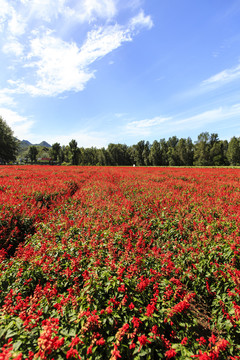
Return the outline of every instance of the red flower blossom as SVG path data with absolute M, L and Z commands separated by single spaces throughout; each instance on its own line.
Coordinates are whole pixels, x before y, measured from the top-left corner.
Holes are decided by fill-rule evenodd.
M 129 309 L 131 310 L 135 308 L 135 305 L 131 302 L 129 305 Z
M 165 353 L 166 359 L 170 359 L 175 357 L 177 354 L 175 350 L 173 349 L 169 349 L 171 350 L 167 350 Z
M 76 358 L 81 359 L 81 356 L 79 355 L 77 350 L 72 348 L 71 349 L 67 351 L 66 356 L 67 359 Z
M 138 337 L 138 340 L 141 346 L 141 347 L 147 344 L 147 343 L 151 343 L 147 338 L 145 335 L 142 335 Z

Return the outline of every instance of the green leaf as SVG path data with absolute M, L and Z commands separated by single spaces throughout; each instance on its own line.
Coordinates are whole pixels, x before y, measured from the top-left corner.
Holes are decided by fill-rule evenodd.
M 60 332 L 60 334 L 64 336 L 68 336 L 68 330 L 66 329 L 62 329 Z
M 22 328 L 22 320 L 20 318 L 16 318 L 16 325 L 19 330 Z
M 76 330 L 74 329 L 70 329 L 69 334 L 69 336 L 74 337 L 76 336 Z
M 5 334 L 6 339 L 13 337 L 18 334 L 17 333 L 15 330 L 9 329 L 6 334 L 6 336 Z
M 23 341 L 19 340 L 13 344 L 13 350 L 16 351 L 19 349 L 22 344 L 22 342 Z

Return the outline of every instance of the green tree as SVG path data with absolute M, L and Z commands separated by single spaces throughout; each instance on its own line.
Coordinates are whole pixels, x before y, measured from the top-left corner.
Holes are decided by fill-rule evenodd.
M 167 142 L 168 149 L 167 153 L 168 157 L 168 162 L 170 166 L 176 166 L 180 165 L 180 162 L 177 150 L 177 145 L 179 140 L 178 139 L 176 136 L 172 136 L 174 137 L 170 137 Z
M 131 161 L 130 160 L 128 149 L 128 146 L 124 144 L 116 144 L 110 143 L 108 146 L 107 150 L 109 155 L 110 165 L 130 165 Z
M 69 145 L 64 146 L 63 144 L 61 151 L 61 158 L 62 162 L 70 163 L 71 154 Z
M 210 165 L 210 146 L 211 148 L 210 141 L 210 136 L 208 132 L 202 132 L 199 136 L 198 134 L 198 139 L 195 144 L 194 153 L 194 165 L 201 166 L 206 166 Z
M 79 154 L 79 150 L 77 145 L 77 141 L 73 139 L 72 139 L 69 144 L 71 156 L 71 161 L 72 165 L 78 165 L 79 159 L 78 160 Z
M 29 147 L 28 155 L 30 159 L 31 163 L 36 162 L 37 160 L 37 158 L 38 150 L 36 146 L 33 145 Z
M 228 160 L 231 166 L 236 166 L 240 165 L 240 140 L 234 136 L 230 141 L 228 146 L 227 155 Z
M 168 164 L 168 146 L 166 141 L 165 138 L 161 138 L 159 144 L 160 142 L 161 158 L 161 165 L 163 166 L 167 166 Z
M 181 138 L 178 142 L 176 146 L 176 150 L 178 157 L 179 165 L 184 166 L 192 166 L 193 164 L 193 144 L 191 138 L 188 137 L 187 139 Z
M 97 165 L 101 166 L 105 166 L 108 165 L 108 154 L 107 150 L 103 147 L 104 148 L 98 149 L 97 153 L 97 157 L 98 161 Z
M 148 166 L 149 164 L 150 166 L 150 161 L 149 157 L 150 153 L 150 145 L 149 141 L 146 141 L 144 145 L 144 148 L 142 154 L 144 165 Z
M 210 150 L 210 159 L 211 165 L 216 166 L 221 166 L 229 164 L 226 156 L 226 140 L 225 142 L 218 139 L 212 145 L 211 149 Z
M 134 162 L 137 166 L 141 166 L 145 165 L 146 157 L 146 149 L 149 145 L 144 143 L 146 142 L 143 140 L 142 140 L 137 143 L 137 144 L 132 146 L 131 149 L 131 156 Z
M 51 148 L 50 153 L 51 156 L 53 161 L 60 161 L 61 149 L 60 143 L 54 143 Z
M 0 115 L 0 162 L 6 163 L 10 161 L 15 161 L 18 149 L 19 141 L 13 136 L 13 132 L 2 117 Z
M 162 165 L 161 164 L 161 152 L 160 143 L 156 140 L 155 139 L 150 149 L 149 160 L 151 165 L 156 166 Z

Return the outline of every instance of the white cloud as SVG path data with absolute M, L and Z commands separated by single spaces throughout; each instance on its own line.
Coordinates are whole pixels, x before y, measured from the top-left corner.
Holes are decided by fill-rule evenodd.
M 138 15 L 134 17 L 130 20 L 130 27 L 134 30 L 138 27 L 145 27 L 149 29 L 151 29 L 153 26 L 153 22 L 150 16 L 145 16 L 145 15 L 143 11 L 140 11 Z
M 159 125 L 171 119 L 172 118 L 155 117 L 151 119 L 146 119 L 138 121 L 134 121 L 130 123 L 129 122 L 129 126 L 133 127 L 142 128 L 147 128 Z
M 34 123 L 34 121 L 26 117 L 21 115 L 14 111 L 7 108 L 1 107 L 0 108 L 0 114 L 2 117 L 7 123 L 13 131 L 15 136 L 22 140 L 25 136 L 25 138 L 30 135 L 30 130 L 32 127 Z
M 49 0 L 26 0 L 22 2 L 25 6 L 25 9 L 27 9 L 29 16 L 29 18 L 37 18 L 47 22 L 50 22 L 55 19 L 60 15 L 58 14 L 64 13 L 65 7 L 65 0 L 53 0 L 55 1 Z
M 145 25 L 144 19 L 141 14 L 141 19 L 131 24 L 131 29 L 127 26 L 121 26 L 117 24 L 96 28 L 88 32 L 86 41 L 80 49 L 75 42 L 68 43 L 60 38 L 54 36 L 54 32 L 47 30 L 44 35 L 39 35 L 38 32 L 33 32 L 35 37 L 31 39 L 29 44 L 30 50 L 26 57 L 24 68 L 29 70 L 34 69 L 33 75 L 36 79 L 35 83 L 29 83 L 24 79 L 8 80 L 13 90 L 15 88 L 16 93 L 27 93 L 33 96 L 55 96 L 67 91 L 73 91 L 77 92 L 83 90 L 87 82 L 94 77 L 94 70 L 90 69 L 90 65 L 119 47 L 125 42 L 132 41 L 132 34 L 134 30 L 134 26 L 138 26 L 142 21 L 142 26 L 148 26 L 148 20 Z M 21 47 L 17 48 L 17 42 L 14 46 L 9 44 L 4 51 L 21 51 Z
M 12 9 L 12 8 L 9 3 L 5 0 L 0 0 L 0 10 L 1 8 L 0 15 L 0 31 L 3 31 L 9 16 L 10 13 L 11 15 Z
M 13 77 L 7 80 L 11 94 L 29 94 L 33 96 L 56 96 L 68 91 L 78 92 L 83 90 L 87 82 L 96 76 L 92 64 L 118 48 L 124 43 L 132 41 L 134 37 L 140 28 L 151 28 L 153 24 L 150 16 L 146 16 L 142 10 L 128 21 L 126 25 L 110 24 L 109 20 L 114 18 L 118 11 L 119 0 L 41 0 L 0 0 L 0 8 L 2 7 L 1 19 L 5 23 L 4 28 L 6 38 L 3 42 L 2 50 L 10 59 L 8 67 L 14 66 Z M 75 35 L 75 40 L 67 41 L 68 36 L 64 36 L 64 29 L 69 29 L 74 26 L 74 31 L 82 29 L 78 26 L 85 22 L 92 22 L 100 18 L 104 25 L 93 25 L 87 33 L 85 40 L 80 46 Z
M 128 114 L 124 113 L 115 113 L 115 115 L 114 113 L 115 117 L 120 118 L 122 118 L 126 116 Z
M 206 86 L 210 85 L 217 86 L 223 85 L 230 82 L 240 78 L 240 65 L 237 66 L 229 69 L 227 69 L 222 71 L 203 81 L 201 85 Z
M 137 121 L 133 121 L 129 122 L 126 126 L 126 131 L 131 134 L 138 135 L 150 135 L 153 131 L 155 132 L 157 127 L 158 127 L 162 124 L 168 121 L 171 121 L 172 117 L 164 117 L 158 116 L 151 119 L 145 119 Z
M 200 83 L 197 84 L 191 88 L 176 95 L 175 96 L 176 101 L 180 101 L 188 99 L 188 100 L 192 98 L 197 96 L 201 96 L 205 95 L 210 92 L 216 91 L 225 85 L 235 82 L 240 79 L 240 65 L 236 66 L 228 69 L 226 69 L 206 79 Z M 232 90 L 229 91 L 231 91 L 230 95 L 229 95 L 231 99 L 229 100 L 234 101 L 232 97 L 236 97 L 236 91 L 234 94 Z M 225 95 L 225 101 L 226 99 L 226 93 Z
M 83 23 L 84 22 L 92 22 L 99 18 L 110 19 L 114 17 L 117 13 L 116 0 L 74 0 L 70 2 L 70 6 L 68 0 L 21 0 L 15 1 L 11 0 L 8 2 L 5 0 L 0 0 L 1 15 L 0 16 L 1 23 L 7 21 L 7 27 L 9 34 L 18 36 L 22 35 L 33 22 L 40 21 L 50 24 L 54 23 L 57 19 L 61 17 L 61 22 L 65 21 L 69 22 L 76 21 Z
M 206 125 L 213 122 L 219 122 L 223 120 L 226 120 L 234 118 L 240 116 L 240 104 L 235 104 L 231 106 L 220 107 L 216 109 L 209 110 L 193 116 L 174 121 L 174 126 L 188 127 L 201 127 L 202 125 Z
M 12 14 L 10 19 L 8 23 L 8 29 L 12 36 L 19 36 L 25 33 L 25 30 L 27 25 L 25 21 L 20 14 L 19 14 L 14 10 L 12 10 Z
M 7 89 L 4 89 L 0 90 L 0 105 L 6 106 L 12 105 L 10 106 L 15 105 L 14 99 L 10 96 L 8 91 Z
M 110 18 L 114 17 L 117 11 L 116 5 L 116 1 L 110 0 L 85 0 L 81 2 L 80 3 L 83 11 L 82 11 L 87 19 L 90 20 L 94 18 L 94 16 L 106 18 Z
M 26 92 L 33 96 L 40 95 L 48 95 L 53 96 L 61 93 L 65 91 L 80 91 L 84 88 L 84 84 L 93 77 L 93 73 L 89 73 L 86 69 L 83 69 L 82 62 L 79 49 L 75 43 L 69 43 L 62 40 L 51 35 L 47 34 L 41 38 L 36 38 L 31 41 L 31 50 L 28 55 L 29 62 L 25 64 L 25 67 L 29 67 L 34 69 L 37 80 L 35 85 L 26 83 L 22 80 L 15 82 L 11 82 L 12 86 L 16 86 L 18 92 Z
M 4 44 L 3 48 L 3 52 L 7 54 L 12 54 L 16 56 L 20 56 L 23 55 L 24 46 L 19 42 L 14 39 L 12 41 L 10 40 L 6 43 Z
M 89 31 L 87 39 L 85 43 L 82 47 L 80 53 L 81 65 L 86 66 L 101 58 L 119 47 L 124 42 L 131 41 L 132 39 L 131 35 L 128 28 L 124 28 L 117 24 L 113 26 L 101 27 L 95 30 Z
M 176 114 L 175 116 L 169 117 L 162 117 L 158 116 L 151 119 L 145 119 L 137 121 L 132 121 L 128 123 L 124 129 L 124 132 L 136 136 L 152 136 L 156 134 L 156 132 L 161 131 L 161 134 L 169 133 L 172 128 L 175 131 L 180 131 L 187 130 L 195 128 L 202 128 L 206 126 L 211 123 L 219 123 L 221 122 L 240 118 L 240 103 L 232 105 L 209 110 L 192 116 L 186 117 L 182 117 Z
M 54 96 L 62 93 L 66 91 L 81 91 L 89 80 L 94 77 L 94 70 L 89 70 L 89 65 L 112 51 L 118 47 L 125 41 L 130 41 L 129 35 L 116 25 L 98 29 L 89 32 L 88 37 L 81 49 L 74 43 L 68 43 L 47 33 L 40 38 L 34 38 L 30 45 L 31 49 L 27 57 L 29 62 L 25 64 L 25 68 L 33 68 L 37 79 L 36 84 L 31 84 L 24 82 L 26 80 L 10 81 L 11 86 L 16 88 L 16 92 L 22 93 L 26 92 L 33 96 L 40 95 Z

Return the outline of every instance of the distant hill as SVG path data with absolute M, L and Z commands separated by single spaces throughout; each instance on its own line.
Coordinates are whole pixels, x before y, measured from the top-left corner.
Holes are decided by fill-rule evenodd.
M 39 144 L 36 145 L 49 148 L 51 148 L 51 145 L 46 142 L 47 141 L 43 141 Z
M 20 142 L 20 147 L 22 148 L 26 148 L 32 145 L 28 140 L 23 140 L 21 141 Z
M 21 149 L 26 148 L 33 145 L 35 146 L 39 146 L 44 147 L 51 148 L 51 145 L 45 141 L 40 142 L 42 143 L 37 144 L 33 144 L 27 140 L 24 140 L 20 141 L 20 147 L 23 148 Z
M 19 150 L 18 148 L 17 160 L 19 160 L 27 158 L 30 146 L 36 146 L 38 149 L 38 157 L 42 158 L 48 158 L 49 156 L 49 152 L 52 146 L 45 141 L 40 142 L 42 143 L 37 144 L 33 144 L 27 140 L 21 140 L 20 143 Z

